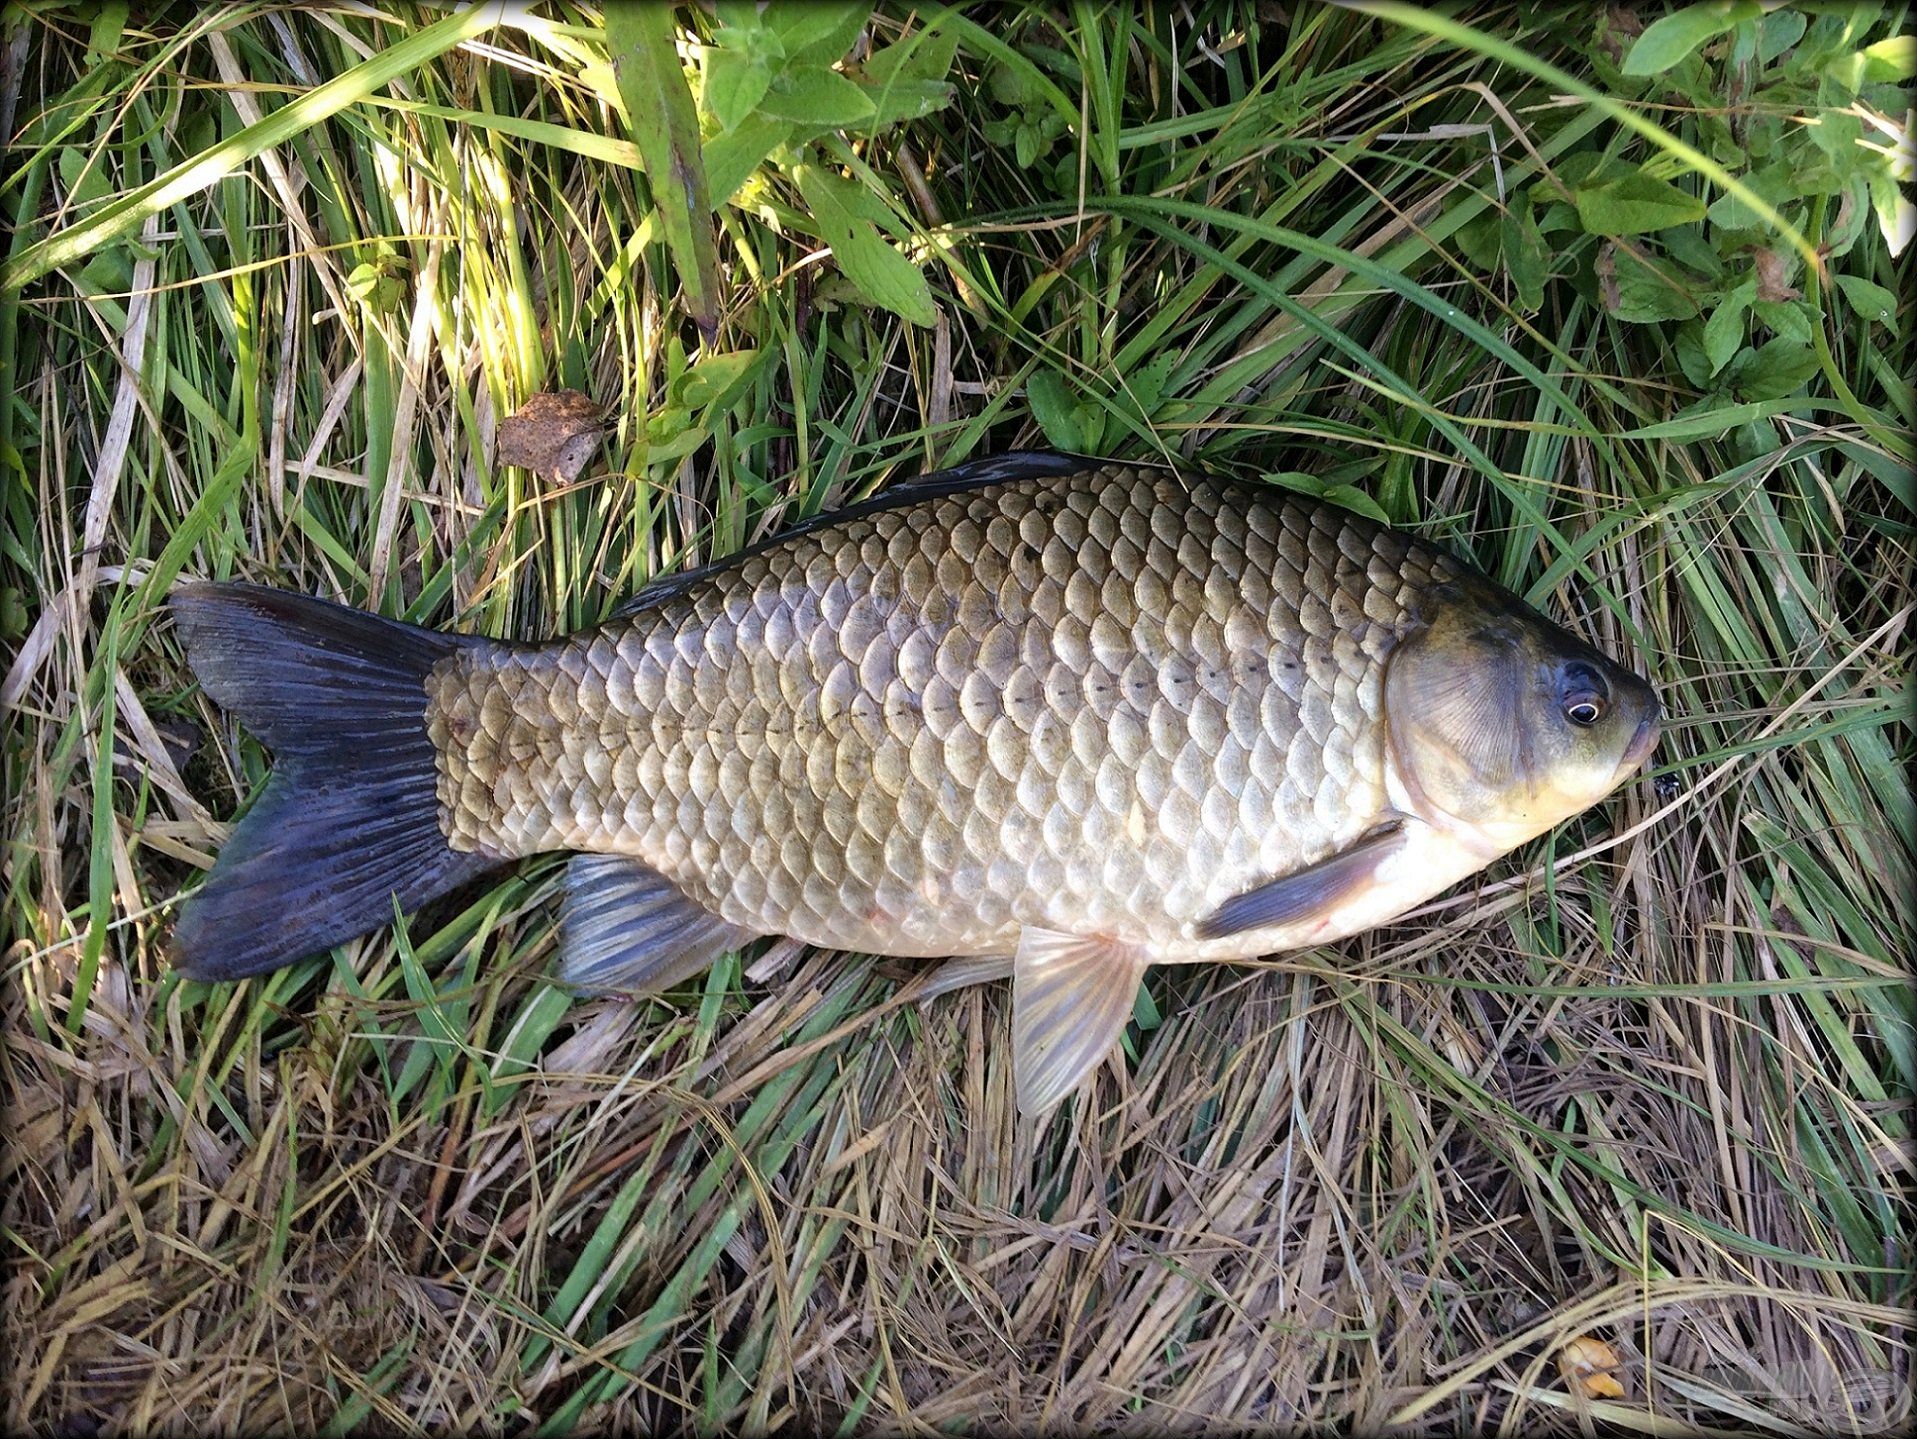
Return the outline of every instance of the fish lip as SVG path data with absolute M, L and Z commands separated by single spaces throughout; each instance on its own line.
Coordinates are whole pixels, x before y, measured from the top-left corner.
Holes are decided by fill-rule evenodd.
M 1661 727 L 1659 715 L 1652 714 L 1641 720 L 1620 761 L 1617 773 L 1619 780 L 1635 772 L 1652 755 L 1660 738 Z

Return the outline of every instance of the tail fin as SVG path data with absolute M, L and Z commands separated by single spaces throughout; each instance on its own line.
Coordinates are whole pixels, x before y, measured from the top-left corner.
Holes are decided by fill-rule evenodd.
M 229 838 L 208 880 L 184 905 L 175 930 L 174 964 L 190 978 L 224 981 L 272 970 L 377 928 L 392 918 L 395 898 L 409 910 L 492 867 L 498 861 L 450 849 L 439 824 L 434 748 L 425 729 L 426 678 L 436 661 L 477 640 L 425 630 L 331 603 L 257 585 L 194 583 L 177 588 L 168 599 L 193 668 L 206 692 L 272 748 L 277 764 L 263 792 Z

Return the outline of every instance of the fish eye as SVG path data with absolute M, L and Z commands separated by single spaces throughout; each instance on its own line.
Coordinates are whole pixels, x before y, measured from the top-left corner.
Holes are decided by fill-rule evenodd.
M 1561 692 L 1561 710 L 1567 721 L 1580 728 L 1589 728 L 1602 720 L 1607 708 L 1606 690 L 1601 676 L 1590 666 L 1580 662 L 1569 665 L 1563 676 L 1564 686 Z

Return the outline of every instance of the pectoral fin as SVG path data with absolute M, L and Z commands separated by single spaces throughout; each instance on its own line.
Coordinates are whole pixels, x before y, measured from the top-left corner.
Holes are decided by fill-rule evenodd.
M 1403 848 L 1405 836 L 1401 822 L 1374 829 L 1348 848 L 1306 868 L 1270 880 L 1228 900 L 1199 922 L 1195 931 L 1199 939 L 1218 939 L 1262 928 L 1299 923 L 1326 914 L 1375 880 L 1379 865 Z
M 700 972 L 725 953 L 758 937 L 731 924 L 688 898 L 664 876 L 637 860 L 621 856 L 579 855 L 568 863 L 560 921 L 560 957 L 557 977 L 565 984 L 592 991 L 660 991 Z
M 1023 928 L 1013 966 L 1013 1028 L 1015 1085 L 1020 1113 L 1039 1116 L 1064 1098 L 1117 1043 L 1133 1012 L 1138 986 L 1151 958 L 1140 949 L 1118 941 L 1083 937 L 1030 927 Z

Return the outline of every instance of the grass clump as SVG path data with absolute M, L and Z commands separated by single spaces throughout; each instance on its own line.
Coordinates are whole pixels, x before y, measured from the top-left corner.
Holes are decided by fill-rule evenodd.
M 1890 6 L 1697 7 L 1651 15 L 1257 5 L 824 7 L 655 11 L 18 7 L 4 21 L 7 255 L 0 281 L 0 627 L 8 646 L 4 1227 L 8 1427 L 494 1430 L 1276 1425 L 1518 1432 L 1889 1431 L 1909 1421 L 1911 991 L 1902 956 L 1917 845 L 1906 683 L 1912 554 L 1908 13 Z M 577 1000 L 548 986 L 554 867 L 540 862 L 331 955 L 234 988 L 180 982 L 163 957 L 171 909 L 268 763 L 197 691 L 159 606 L 176 577 L 250 578 L 497 636 L 540 636 L 594 621 L 649 575 L 703 561 L 921 468 L 1030 443 L 1198 463 L 1322 493 L 1437 537 L 1655 681 L 1672 717 L 1655 775 L 1384 932 L 1267 964 L 1154 972 L 1121 1065 L 1040 1126 L 1014 1119 L 1004 994 L 972 990 L 923 1010 L 896 999 L 910 966 L 779 946 L 653 1003 Z M 606 448 L 569 483 L 498 462 L 494 434 L 530 395 L 581 389 L 606 410 Z M 1556 1357 L 1579 1334 L 1618 1351 L 1623 1397 L 1571 1393 Z

